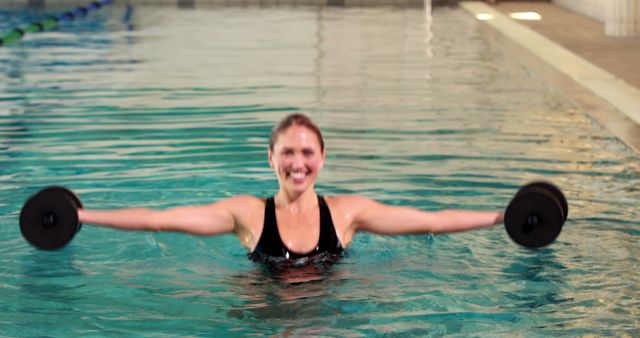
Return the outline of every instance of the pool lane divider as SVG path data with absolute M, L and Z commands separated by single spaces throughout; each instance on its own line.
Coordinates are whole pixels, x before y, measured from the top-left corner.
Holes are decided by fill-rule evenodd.
M 113 0 L 98 0 L 92 2 L 86 6 L 80 6 L 72 11 L 68 11 L 56 16 L 52 16 L 40 21 L 32 23 L 22 28 L 16 28 L 4 35 L 0 37 L 0 46 L 19 40 L 25 35 L 29 33 L 35 33 L 50 30 L 56 27 L 66 21 L 72 21 L 76 18 L 86 17 L 90 12 L 95 11 L 113 2 Z

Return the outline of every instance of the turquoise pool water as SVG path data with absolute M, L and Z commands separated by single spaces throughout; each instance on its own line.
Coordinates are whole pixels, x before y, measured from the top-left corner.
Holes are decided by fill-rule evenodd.
M 640 173 L 639 156 L 580 112 L 576 106 L 484 33 L 481 24 L 459 9 L 437 8 L 431 26 L 420 9 L 217 8 L 196 10 L 135 7 L 131 22 L 123 22 L 124 9 L 113 5 L 86 19 L 61 27 L 58 31 L 27 36 L 22 42 L 0 50 L 0 336 L 103 337 L 143 336 L 152 337 L 276 335 L 289 336 L 581 336 L 638 336 L 640 324 L 639 223 Z M 177 234 L 123 232 L 86 225 L 67 248 L 52 253 L 35 250 L 20 237 L 17 216 L 25 199 L 43 186 L 60 183 L 77 191 L 87 208 L 160 207 L 206 203 L 235 194 L 273 195 L 278 185 L 266 162 L 266 144 L 272 124 L 290 112 L 305 112 L 318 122 L 325 134 L 329 159 L 316 188 L 322 194 L 359 193 L 381 201 L 432 210 L 446 208 L 503 209 L 522 183 L 536 179 L 551 180 L 563 188 L 569 199 L 570 218 L 556 243 L 542 250 L 530 251 L 514 245 L 501 227 L 455 235 L 390 237 L 358 234 L 344 259 L 330 268 L 311 266 L 305 269 L 269 272 L 250 261 L 234 236 L 203 238 Z M 27 23 L 42 12 L 0 11 L 0 30 L 12 29 L 21 18 Z

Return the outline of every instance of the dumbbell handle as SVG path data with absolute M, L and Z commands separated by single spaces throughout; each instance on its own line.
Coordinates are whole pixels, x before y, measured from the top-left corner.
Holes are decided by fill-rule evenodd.
M 55 226 L 56 224 L 56 219 L 54 214 L 53 213 L 49 213 L 45 215 L 44 215 L 42 224 L 45 229 L 49 229 Z
M 534 229 L 539 223 L 539 216 L 535 213 L 533 213 L 528 216 L 525 224 L 524 224 L 522 228 L 522 232 L 526 234 L 531 233 Z

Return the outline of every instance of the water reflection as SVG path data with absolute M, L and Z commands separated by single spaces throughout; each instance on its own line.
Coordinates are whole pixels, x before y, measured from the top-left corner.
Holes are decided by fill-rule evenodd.
M 335 300 L 333 290 L 340 287 L 348 277 L 348 271 L 340 267 L 340 258 L 333 257 L 328 259 L 318 260 L 304 263 L 291 261 L 278 263 L 256 262 L 254 268 L 232 276 L 227 281 L 233 293 L 239 296 L 243 303 L 230 309 L 228 315 L 233 318 L 240 319 L 252 318 L 258 320 L 281 320 L 286 321 L 315 319 L 327 312 L 326 304 Z
M 513 301 L 512 305 L 521 310 L 542 308 L 548 305 L 547 310 L 553 312 L 557 305 L 572 300 L 563 295 L 563 290 L 566 286 L 566 279 L 565 272 L 568 268 L 560 262 L 553 249 L 546 248 L 544 249 L 539 249 L 526 255 L 518 256 L 516 260 L 502 270 L 505 278 L 509 281 L 516 282 L 511 285 L 521 285 L 521 287 L 509 292 L 504 293 L 506 297 Z
M 24 302 L 25 306 L 20 312 L 29 313 L 35 311 L 39 313 L 46 313 L 53 310 L 58 311 L 62 308 L 70 311 L 74 310 L 76 302 L 83 297 L 76 291 L 84 285 L 83 277 L 84 273 L 74 265 L 75 256 L 73 248 L 67 248 L 62 250 L 51 252 L 36 250 L 25 256 L 22 265 L 22 272 L 19 285 L 25 295 L 37 301 Z M 39 304 L 37 310 L 32 306 Z

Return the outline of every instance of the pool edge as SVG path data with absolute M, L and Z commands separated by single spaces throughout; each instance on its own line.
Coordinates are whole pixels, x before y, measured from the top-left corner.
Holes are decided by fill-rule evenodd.
M 583 91 L 567 85 L 565 80 L 561 90 L 570 92 L 568 96 L 589 116 L 615 135 L 637 153 L 640 153 L 640 90 L 628 84 L 618 77 L 604 70 L 533 30 L 516 22 L 484 3 L 480 2 L 465 1 L 459 3 L 460 7 L 476 17 L 480 14 L 484 15 L 486 26 L 490 27 L 512 42 L 574 82 L 599 99 L 586 98 Z

